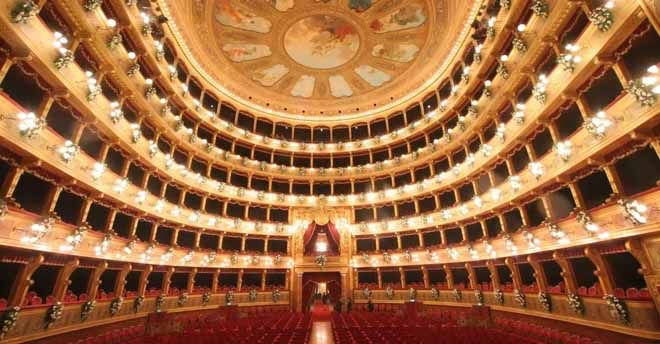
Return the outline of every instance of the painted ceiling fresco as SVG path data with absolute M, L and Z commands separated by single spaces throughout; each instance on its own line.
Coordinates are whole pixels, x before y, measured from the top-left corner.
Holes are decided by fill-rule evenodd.
M 332 112 L 333 105 L 349 101 L 362 101 L 368 94 L 378 100 L 373 106 L 382 104 L 394 88 L 413 87 L 414 78 L 407 78 L 406 74 L 419 77 L 420 68 L 436 69 L 449 53 L 451 45 L 466 21 L 472 1 L 452 0 L 193 0 L 189 6 L 175 0 L 162 0 L 168 4 L 187 43 L 205 70 L 210 71 L 215 80 L 245 98 L 263 98 L 267 105 L 277 104 L 281 110 L 289 105 L 294 109 L 297 103 L 323 105 Z M 450 8 L 463 8 L 454 21 L 460 21 L 440 30 L 448 18 Z

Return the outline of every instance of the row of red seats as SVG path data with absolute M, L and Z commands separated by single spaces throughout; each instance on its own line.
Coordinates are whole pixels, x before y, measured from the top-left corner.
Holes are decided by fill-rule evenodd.
M 146 338 L 137 338 L 129 343 L 136 344 L 148 343 L 161 344 L 176 344 L 180 343 L 191 344 L 222 343 L 252 343 L 303 344 L 308 341 L 311 325 L 311 316 L 300 313 L 283 312 L 262 312 L 246 318 L 242 318 L 235 321 L 223 321 L 216 316 L 202 317 L 196 315 L 176 318 L 176 321 L 182 324 L 184 329 L 180 332 L 162 334 Z
M 546 342 L 568 344 L 599 344 L 601 343 L 590 338 L 546 327 L 523 321 L 504 318 L 496 318 L 493 321 L 501 330 L 505 330 L 511 332 L 523 333 L 525 336 Z
M 136 325 L 132 326 L 110 330 L 104 333 L 102 333 L 82 339 L 78 340 L 75 344 L 120 344 L 127 343 L 136 339 L 137 338 L 143 338 L 145 330 L 144 325 Z
M 495 329 L 487 328 L 459 327 L 455 326 L 457 318 L 462 316 L 464 312 L 456 311 L 445 311 L 434 314 L 442 314 L 442 318 L 430 316 L 419 317 L 413 320 L 402 316 L 394 316 L 390 312 L 376 313 L 355 312 L 348 314 L 335 314 L 332 319 L 333 331 L 336 344 L 379 343 L 394 344 L 417 343 L 458 343 L 471 344 L 490 343 L 494 342 L 512 344 L 516 343 L 527 344 L 541 343 L 543 341 L 537 341 L 518 336 L 505 333 L 500 333 Z

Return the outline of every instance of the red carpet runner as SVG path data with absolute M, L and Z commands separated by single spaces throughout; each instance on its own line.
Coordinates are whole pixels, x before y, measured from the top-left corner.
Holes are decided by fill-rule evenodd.
M 329 305 L 319 304 L 315 304 L 311 306 L 312 321 L 330 321 L 331 319 L 331 312 L 330 307 Z

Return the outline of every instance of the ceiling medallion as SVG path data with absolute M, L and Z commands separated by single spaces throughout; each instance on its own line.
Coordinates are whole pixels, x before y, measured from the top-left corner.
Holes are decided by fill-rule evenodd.
M 292 25 L 286 32 L 284 36 L 284 47 L 288 55 L 295 61 L 304 66 L 315 69 L 331 69 L 343 65 L 356 55 L 360 46 L 360 39 L 356 29 L 350 22 L 333 15 L 315 15 L 300 20 Z

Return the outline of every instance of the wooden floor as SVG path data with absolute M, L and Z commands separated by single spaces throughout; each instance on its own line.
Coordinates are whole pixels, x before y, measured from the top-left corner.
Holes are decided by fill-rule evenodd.
M 312 325 L 312 329 L 309 344 L 334 344 L 334 339 L 333 337 L 331 323 L 328 321 L 315 321 Z

